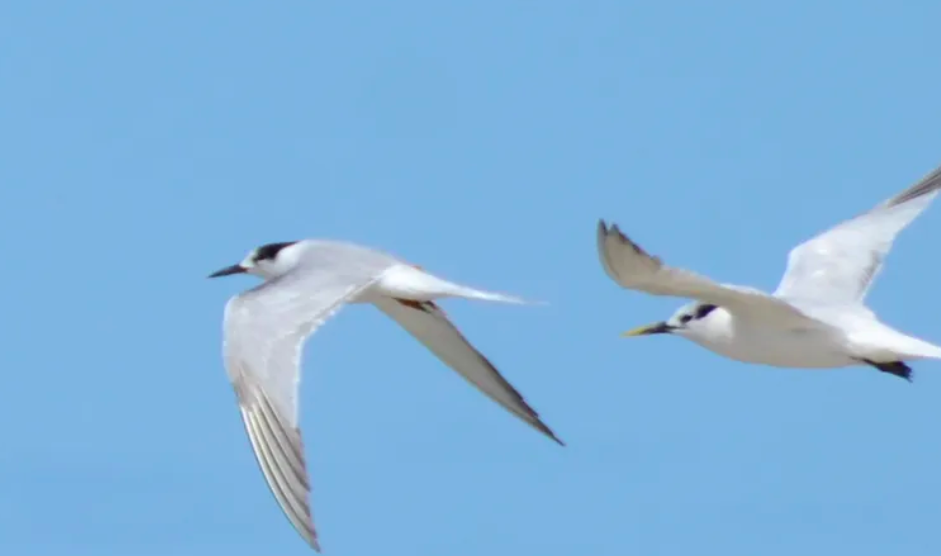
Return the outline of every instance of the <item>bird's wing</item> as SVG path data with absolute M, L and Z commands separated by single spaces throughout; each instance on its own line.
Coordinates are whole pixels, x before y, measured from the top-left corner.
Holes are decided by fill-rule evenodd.
M 564 444 L 541 420 L 537 413 L 514 387 L 503 377 L 490 361 L 472 346 L 435 303 L 400 300 L 389 297 L 377 301 L 376 305 L 386 314 L 411 334 L 440 359 L 486 395 L 512 413 L 559 444 Z
M 787 299 L 823 302 L 840 305 L 861 303 L 879 270 L 898 233 L 911 223 L 932 202 L 941 187 L 941 166 L 909 188 L 865 213 L 843 222 L 790 250 L 786 271 L 774 295 Z
M 299 269 L 232 298 L 226 306 L 224 325 L 224 356 L 227 372 L 234 387 L 245 426 L 257 460 L 269 487 L 287 517 L 298 532 L 316 550 L 320 551 L 309 505 L 309 482 L 298 418 L 297 392 L 300 379 L 301 356 L 306 339 L 347 301 L 381 277 L 376 268 L 345 268 L 342 273 L 314 268 Z
M 609 227 L 602 219 L 598 224 L 597 237 L 599 256 L 606 273 L 617 283 L 623 287 L 655 295 L 682 297 L 706 302 L 720 306 L 731 312 L 751 318 L 774 320 L 801 326 L 808 324 L 808 317 L 790 304 L 758 290 L 742 286 L 720 284 L 690 271 L 665 265 L 660 258 L 649 254 L 625 235 L 615 223 Z

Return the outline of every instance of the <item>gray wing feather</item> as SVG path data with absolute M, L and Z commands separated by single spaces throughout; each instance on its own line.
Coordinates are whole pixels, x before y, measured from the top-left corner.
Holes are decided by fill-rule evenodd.
M 655 295 L 682 297 L 713 303 L 739 315 L 755 319 L 772 320 L 791 326 L 804 327 L 811 323 L 806 315 L 790 304 L 759 290 L 737 285 L 721 284 L 687 270 L 665 265 L 659 257 L 652 256 L 624 234 L 616 224 L 609 227 L 602 219 L 597 228 L 597 246 L 602 266 L 611 279 L 623 287 Z
M 792 249 L 789 254 L 787 268 L 774 295 L 782 298 L 838 305 L 862 303 L 895 239 L 898 234 L 929 206 L 941 188 L 941 166 L 912 186 L 878 205 L 871 210 L 839 224 Z
M 378 308 L 395 321 L 441 360 L 483 393 L 513 414 L 560 445 L 565 445 L 540 418 L 538 414 L 485 356 L 472 346 L 434 302 L 403 302 L 390 298 L 375 301 Z
M 325 248 L 319 244 L 310 250 L 314 252 L 295 271 L 232 298 L 226 306 L 224 329 L 224 356 L 227 372 L 235 390 L 246 430 L 258 464 L 273 495 L 296 530 L 316 550 L 320 550 L 309 504 L 310 486 L 301 432 L 298 426 L 298 408 L 297 395 L 303 346 L 309 336 L 349 300 L 380 278 L 392 259 L 381 257 L 361 257 L 359 250 L 349 250 L 342 244 L 330 244 Z

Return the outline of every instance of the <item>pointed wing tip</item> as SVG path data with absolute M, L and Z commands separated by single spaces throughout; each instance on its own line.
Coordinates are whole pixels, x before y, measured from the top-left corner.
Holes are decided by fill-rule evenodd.
M 643 249 L 622 231 L 617 223 L 613 223 L 609 226 L 602 218 L 598 225 L 598 233 L 599 247 L 603 247 L 609 239 L 614 238 L 631 247 L 636 253 L 649 256 Z
M 526 405 L 532 413 L 529 419 L 524 420 L 530 425 L 544 435 L 561 446 L 565 447 L 566 446 L 565 442 L 560 439 L 539 417 L 531 407 L 530 408 L 527 403 Z
M 613 223 L 609 224 L 605 219 L 598 219 L 597 232 L 599 239 L 604 239 L 611 236 L 623 235 L 617 223 Z
M 322 549 L 317 530 L 314 524 L 312 514 L 307 513 L 302 521 L 303 528 L 298 528 L 297 531 L 306 543 L 317 553 L 322 553 Z
M 298 522 L 292 522 L 292 524 L 299 535 L 307 545 L 317 553 L 322 553 L 322 548 L 320 544 L 317 531 L 314 525 L 312 515 L 308 513 Z

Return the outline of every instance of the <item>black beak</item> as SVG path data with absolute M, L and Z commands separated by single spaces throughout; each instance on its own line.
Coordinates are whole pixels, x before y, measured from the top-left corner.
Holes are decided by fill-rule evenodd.
M 236 274 L 241 273 L 245 273 L 247 270 L 238 264 L 237 264 L 222 269 L 211 274 L 208 278 L 213 278 Z
M 661 322 L 651 325 L 643 326 L 621 334 L 624 336 L 635 336 L 670 333 L 676 328 L 669 325 L 665 322 Z

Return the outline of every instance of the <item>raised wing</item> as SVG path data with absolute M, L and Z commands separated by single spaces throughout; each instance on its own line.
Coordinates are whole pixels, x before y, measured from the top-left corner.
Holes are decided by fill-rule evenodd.
M 298 427 L 298 390 L 302 349 L 307 338 L 346 302 L 381 276 L 379 268 L 353 267 L 338 273 L 330 269 L 304 268 L 268 282 L 231 299 L 226 306 L 224 328 L 224 357 L 228 374 L 236 392 L 244 423 L 258 463 L 270 489 L 287 517 L 298 532 L 316 551 L 320 550 L 309 504 L 310 489 L 301 433 Z
M 439 358 L 487 396 L 534 428 L 560 444 L 565 445 L 541 420 L 537 412 L 529 405 L 518 391 L 503 377 L 490 361 L 472 346 L 434 302 L 417 302 L 385 298 L 376 302 L 377 306 L 388 316 L 397 322 Z
M 941 166 L 911 187 L 867 212 L 838 225 L 792 249 L 789 254 L 787 268 L 774 295 L 783 298 L 837 304 L 857 304 L 863 301 L 898 233 L 911 223 L 935 198 L 941 185 Z
M 601 219 L 597 232 L 598 251 L 602 265 L 609 277 L 624 288 L 636 290 L 655 295 L 689 298 L 714 304 L 723 307 L 728 311 L 752 318 L 792 321 L 796 325 L 805 325 L 810 321 L 801 312 L 789 304 L 758 290 L 741 286 L 721 284 L 687 270 L 666 266 L 659 257 L 651 256 L 622 232 L 616 224 L 609 226 Z

